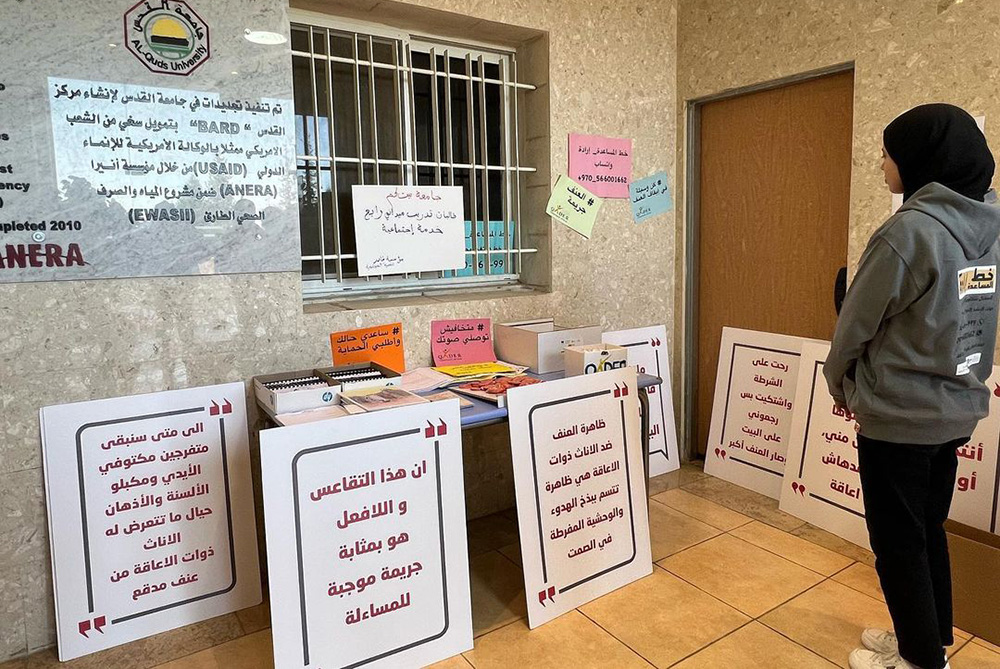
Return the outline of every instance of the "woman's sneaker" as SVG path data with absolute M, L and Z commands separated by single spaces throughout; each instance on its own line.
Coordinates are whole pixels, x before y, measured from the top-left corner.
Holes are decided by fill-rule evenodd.
M 916 669 L 915 667 L 904 660 L 896 653 L 885 654 L 879 653 L 866 649 L 855 649 L 849 657 L 849 663 L 850 669 Z
M 898 643 L 896 635 L 892 632 L 875 628 L 864 629 L 861 640 L 864 647 L 879 654 L 898 654 Z

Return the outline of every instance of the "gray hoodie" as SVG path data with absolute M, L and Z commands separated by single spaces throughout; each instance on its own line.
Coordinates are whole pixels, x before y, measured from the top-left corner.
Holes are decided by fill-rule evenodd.
M 984 383 L 992 372 L 997 324 L 997 266 L 1000 261 L 1000 207 L 967 198 L 935 182 L 916 192 L 871 238 L 845 300 L 824 370 L 832 397 L 856 414 L 861 434 L 871 439 L 908 444 L 937 444 L 970 436 L 980 419 L 988 414 L 990 389 Z

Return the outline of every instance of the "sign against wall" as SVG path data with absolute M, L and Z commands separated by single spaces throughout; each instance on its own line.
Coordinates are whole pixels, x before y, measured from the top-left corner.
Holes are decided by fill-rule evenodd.
M 295 270 L 298 266 L 297 205 L 291 101 L 224 99 L 217 94 L 137 85 L 48 78 L 48 99 L 55 158 L 55 199 L 43 184 L 27 182 L 22 196 L 10 202 L 14 224 L 5 233 L 0 253 L 0 282 L 61 279 Z M 11 171 L 26 173 L 36 168 L 12 164 Z
M 680 465 L 677 441 L 677 432 L 673 410 L 672 387 L 670 377 L 670 360 L 667 348 L 666 327 L 656 326 L 603 333 L 602 342 L 620 345 L 627 348 L 628 364 L 636 367 L 638 372 L 653 375 L 662 379 L 661 385 L 651 387 L 647 390 L 650 402 L 649 433 L 650 448 L 649 473 L 650 477 L 676 470 Z
M 863 547 L 869 547 L 857 455 L 857 435 L 853 418 L 835 407 L 822 372 L 829 345 L 809 343 L 803 346 L 797 397 L 798 409 L 794 418 L 786 472 L 780 503 L 780 509 Z M 958 474 L 950 518 L 988 532 L 1000 533 L 998 497 L 1000 490 L 1000 464 L 997 453 L 1000 448 L 1000 367 L 995 367 L 988 384 L 994 392 L 991 398 L 990 416 L 980 422 L 969 443 L 958 450 Z
M 127 48 L 152 72 L 186 76 L 203 64 L 210 56 L 209 28 L 205 22 L 185 0 L 160 0 L 158 5 L 144 0 L 131 7 L 124 15 L 124 37 Z
M 436 320 L 431 322 L 431 348 L 434 365 L 443 366 L 497 361 L 493 346 L 491 318 L 480 319 Z
M 631 209 L 635 223 L 641 223 L 650 218 L 667 212 L 674 208 L 669 188 L 668 175 L 664 170 L 648 177 L 629 183 L 629 194 Z
M 275 662 L 276 669 L 311 667 L 385 667 L 424 666 L 473 647 L 459 407 L 458 400 L 450 400 L 261 431 L 262 477 L 268 553 Z
M 59 657 L 64 661 L 260 603 L 261 597 L 243 382 L 206 387 L 48 407 L 40 411 L 46 489 L 54 578 Z
M 795 337 L 724 327 L 720 352 L 705 469 L 707 473 L 776 499 L 780 496 L 794 408 L 801 347 L 806 340 Z
M 587 189 L 564 175 L 559 175 L 546 206 L 546 213 L 551 217 L 567 226 L 587 239 L 591 237 L 594 226 L 603 201 Z
M 508 391 L 509 418 L 521 548 L 530 628 L 534 627 L 652 572 L 635 369 L 628 368 L 532 385 Z
M 425 271 L 457 270 L 465 267 L 465 235 L 463 193 L 461 186 L 398 186 L 354 185 L 352 191 L 359 276 L 368 276 L 396 273 L 413 273 Z
M 401 322 L 372 327 L 332 333 L 330 337 L 333 364 L 338 366 L 362 362 L 374 362 L 400 373 L 405 372 L 405 363 L 402 328 Z
M 569 178 L 583 185 L 592 193 L 603 198 L 628 198 L 632 167 L 632 140 L 570 133 L 569 138 Z

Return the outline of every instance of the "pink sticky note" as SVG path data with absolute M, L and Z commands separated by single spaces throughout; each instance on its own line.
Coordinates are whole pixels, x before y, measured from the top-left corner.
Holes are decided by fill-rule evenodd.
M 458 320 L 440 320 L 431 322 L 431 350 L 434 364 L 438 366 L 454 365 L 496 361 L 493 345 L 491 319 L 460 319 Z
M 628 198 L 632 167 L 632 140 L 589 135 L 569 134 L 569 175 L 573 180 L 582 185 L 595 195 L 604 198 Z

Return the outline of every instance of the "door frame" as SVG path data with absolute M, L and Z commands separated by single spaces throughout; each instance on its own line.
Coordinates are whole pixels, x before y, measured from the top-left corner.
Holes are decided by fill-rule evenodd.
M 684 304 L 682 382 L 681 460 L 698 459 L 697 432 L 694 428 L 696 407 L 695 398 L 697 376 L 698 342 L 699 253 L 700 201 L 700 152 L 701 110 L 705 104 L 748 94 L 769 90 L 831 75 L 852 71 L 856 69 L 854 60 L 842 63 L 697 98 L 686 101 L 686 140 L 685 144 L 684 223 L 685 244 L 684 255 Z

